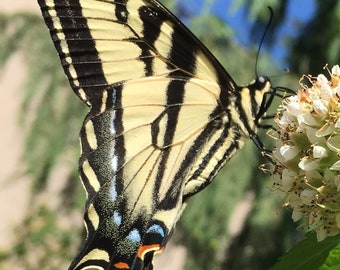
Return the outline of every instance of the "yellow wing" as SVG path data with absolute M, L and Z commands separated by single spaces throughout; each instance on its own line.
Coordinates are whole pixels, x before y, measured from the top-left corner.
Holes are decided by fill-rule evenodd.
M 210 52 L 172 14 L 155 0 L 80 0 L 76 1 L 56 0 L 38 0 L 66 74 L 74 91 L 90 108 L 81 131 L 82 152 L 79 165 L 81 179 L 87 192 L 86 212 L 84 217 L 88 235 L 82 250 L 71 265 L 69 269 L 152 269 L 153 254 L 163 250 L 182 211 L 186 199 L 206 186 L 223 165 L 242 144 L 242 137 L 253 133 L 256 125 L 254 121 L 264 93 L 270 88 L 267 80 L 261 85 L 256 83 L 245 88 L 239 88 Z

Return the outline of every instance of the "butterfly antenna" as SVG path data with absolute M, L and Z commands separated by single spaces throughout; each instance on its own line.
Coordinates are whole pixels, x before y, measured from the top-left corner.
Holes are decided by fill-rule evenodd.
M 270 14 L 269 20 L 267 24 L 264 32 L 261 38 L 257 53 L 256 57 L 255 68 L 255 73 L 256 77 L 258 77 L 258 73 L 257 69 L 258 65 L 258 61 L 261 49 L 268 32 L 273 20 L 274 14 L 274 13 L 273 9 L 269 6 L 268 7 Z

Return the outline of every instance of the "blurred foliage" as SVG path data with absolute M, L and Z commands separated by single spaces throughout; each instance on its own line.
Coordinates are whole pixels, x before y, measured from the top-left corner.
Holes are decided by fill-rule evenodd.
M 0 256 L 1 262 L 1 269 L 46 269 L 67 269 L 69 262 L 73 259 L 73 255 L 77 252 L 76 246 L 80 244 L 81 239 L 78 233 L 74 233 L 76 226 L 70 229 L 67 221 L 62 224 L 60 214 L 42 205 L 41 205 L 29 212 L 20 225 L 15 229 L 16 239 L 11 249 L 5 252 L 3 251 Z
M 40 16 L 28 14 L 0 14 L 0 68 L 17 51 L 22 51 L 28 68 L 27 79 L 22 92 L 22 108 L 20 122 L 26 137 L 22 158 L 25 163 L 25 173 L 32 178 L 31 201 L 24 221 L 15 228 L 15 240 L 11 249 L 0 251 L 0 269 L 13 269 L 13 264 L 18 269 L 65 269 L 71 260 L 84 236 L 84 232 L 80 228 L 81 214 L 85 200 L 76 171 L 79 149 L 77 136 L 87 109 L 70 90 L 44 23 Z M 282 253 L 302 237 L 295 230 L 296 224 L 292 224 L 289 213 L 281 209 L 280 202 L 271 192 L 271 179 L 259 170 L 259 164 L 264 163 L 254 145 L 250 141 L 225 167 L 209 187 L 189 200 L 189 204 L 176 229 L 178 242 L 188 247 L 189 254 L 186 269 L 226 269 L 259 270 L 268 269 Z M 192 14 L 181 1 L 168 0 L 163 2 L 189 25 L 192 30 L 222 63 L 238 84 L 247 84 L 254 76 L 254 68 L 258 43 L 268 19 L 267 4 L 278 10 L 272 30 L 274 38 L 279 25 L 284 22 L 287 5 L 287 1 L 256 1 L 235 0 L 231 8 L 235 10 L 245 6 L 249 18 L 257 18 L 251 28 L 244 31 L 255 31 L 253 44 L 249 44 L 249 51 L 234 44 L 233 38 L 237 33 L 212 13 L 211 8 L 215 1 L 205 0 L 200 14 Z M 335 2 L 319 1 L 313 20 L 301 30 L 299 38 L 291 39 L 292 49 L 289 62 L 295 71 L 313 72 L 316 67 L 318 71 L 326 62 L 335 63 L 339 61 L 339 3 Z M 69 173 L 60 189 L 54 191 L 59 203 L 51 206 L 47 203 L 45 196 L 54 180 L 53 173 L 59 164 L 69 167 Z M 274 75 L 277 69 L 268 55 L 262 52 L 258 70 L 268 70 Z M 281 85 L 296 88 L 298 79 L 292 74 L 275 79 L 274 85 Z M 231 232 L 230 225 L 236 220 L 229 220 L 237 214 L 244 215 L 237 233 Z M 242 212 L 238 207 L 243 203 L 248 203 L 250 212 Z M 268 146 L 270 141 L 264 131 L 260 135 Z M 268 44 L 274 44 L 276 39 L 269 39 Z M 72 221 L 76 217 L 79 223 Z
M 269 270 L 288 270 L 286 269 L 295 270 L 307 269 L 310 270 L 333 270 L 340 269 L 340 235 L 330 236 L 323 240 L 319 242 L 316 238 L 316 233 L 307 233 L 306 238 L 279 259 L 279 262 L 273 267 Z
M 292 39 L 290 43 L 291 44 L 290 48 L 291 52 L 289 59 L 292 65 L 291 70 L 299 74 L 305 73 L 314 74 L 319 74 L 320 68 L 327 63 L 331 66 L 339 64 L 340 60 L 340 1 L 327 1 L 317 0 L 317 12 L 314 17 L 315 19 L 308 24 L 301 27 L 300 32 L 301 33 L 298 39 Z
M 63 269 L 56 266 L 65 265 L 64 269 L 71 260 L 84 236 L 80 228 L 81 220 L 78 221 L 77 226 L 62 226 L 56 221 L 66 217 L 71 218 L 74 213 L 72 209 L 78 209 L 83 208 L 85 196 L 78 179 L 77 164 L 79 153 L 78 135 L 86 109 L 72 92 L 65 88 L 69 88 L 68 83 L 62 71 L 59 60 L 43 21 L 41 17 L 35 14 L 20 13 L 16 14 L 0 14 L 0 67 L 4 66 L 11 55 L 17 52 L 21 52 L 28 67 L 28 73 L 22 89 L 21 110 L 19 122 L 25 134 L 25 142 L 22 157 L 24 164 L 24 174 L 29 175 L 31 179 L 30 201 L 24 219 L 14 230 L 15 240 L 11 249 L 0 251 L 0 269 L 13 269 L 13 265 L 18 269 Z M 53 171 L 59 164 L 67 164 L 69 172 L 65 179 L 57 179 L 59 183 L 54 183 Z M 46 207 L 48 200 L 58 200 L 58 205 Z M 57 190 L 48 191 L 52 187 L 61 183 L 65 183 Z M 77 215 L 79 219 L 82 215 Z

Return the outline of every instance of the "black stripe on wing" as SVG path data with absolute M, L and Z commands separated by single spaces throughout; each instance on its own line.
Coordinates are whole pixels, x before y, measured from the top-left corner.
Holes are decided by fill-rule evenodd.
M 101 92 L 108 84 L 103 73 L 101 61 L 98 56 L 94 41 L 91 34 L 91 30 L 88 28 L 87 19 L 83 16 L 81 4 L 79 0 L 65 1 L 54 1 L 55 6 L 51 8 L 47 7 L 44 0 L 39 1 L 45 21 L 49 29 L 56 48 L 59 54 L 65 72 L 69 80 L 74 91 L 84 101 L 84 97 L 79 93 L 79 89 L 83 88 L 87 96 L 91 99 L 95 96 L 101 96 Z M 55 11 L 63 30 L 55 29 L 54 22 L 49 13 Z M 60 40 L 60 36 L 64 36 L 64 40 Z M 72 72 L 74 67 L 75 74 Z M 66 44 L 63 43 L 65 39 Z

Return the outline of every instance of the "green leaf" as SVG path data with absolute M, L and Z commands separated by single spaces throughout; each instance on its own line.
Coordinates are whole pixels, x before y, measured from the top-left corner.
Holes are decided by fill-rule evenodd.
M 306 239 L 302 241 L 279 259 L 279 261 L 269 270 L 312 270 L 317 269 L 324 264 L 331 250 L 339 243 L 340 239 L 340 235 L 332 237 L 328 237 L 324 240 L 320 242 L 317 241 L 314 233 L 308 233 Z M 320 268 L 329 270 L 334 268 Z M 337 251 L 339 255 L 340 250 L 337 250 Z M 336 255 L 334 253 L 334 258 Z
M 330 251 L 329 255 L 326 261 L 319 269 L 320 270 L 335 270 L 340 269 L 340 243 L 338 243 L 336 247 Z

